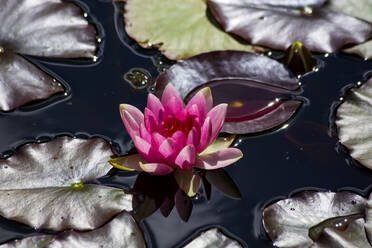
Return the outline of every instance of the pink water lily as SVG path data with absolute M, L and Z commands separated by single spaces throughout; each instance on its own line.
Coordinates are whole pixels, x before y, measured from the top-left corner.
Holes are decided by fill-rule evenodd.
M 120 169 L 129 170 L 145 171 L 152 174 L 161 175 L 169 174 L 175 170 L 180 171 L 189 171 L 194 167 L 208 170 L 222 168 L 235 162 L 241 158 L 242 154 L 240 150 L 236 148 L 227 148 L 231 143 L 230 141 L 224 142 L 221 141 L 215 142 L 223 125 L 227 108 L 227 104 L 221 104 L 214 107 L 210 88 L 206 87 L 201 90 L 184 106 L 183 101 L 173 85 L 168 84 L 163 93 L 161 101 L 152 94 L 148 94 L 148 102 L 144 114 L 134 106 L 126 104 L 120 105 L 120 112 L 125 126 L 136 147 L 139 154 L 121 157 L 110 161 L 112 165 Z

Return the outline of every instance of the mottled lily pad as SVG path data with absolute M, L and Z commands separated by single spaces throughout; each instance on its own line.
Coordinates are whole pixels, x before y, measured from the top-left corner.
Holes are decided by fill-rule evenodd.
M 347 45 L 359 44 L 371 38 L 372 38 L 372 24 L 345 14 L 331 11 L 325 8 L 319 7 L 312 8 L 307 5 L 307 1 L 293 1 L 279 0 L 275 1 L 237 0 L 208 0 L 208 5 L 214 15 L 225 31 L 238 35 L 255 45 L 260 45 L 274 49 L 285 50 L 294 42 L 299 41 L 312 51 L 321 52 L 333 52 L 338 50 Z M 319 5 L 325 2 L 320 0 Z
M 98 229 L 93 231 L 80 233 L 72 231 L 68 231 L 58 235 L 48 235 L 36 236 L 19 240 L 17 240 L 1 245 L 0 248 L 29 248 L 33 247 L 42 248 L 80 248 L 84 247 L 95 248 L 115 248 L 119 247 L 134 248 L 144 248 L 146 247 L 144 238 L 140 229 L 130 214 L 124 212 L 104 226 Z
M 45 99 L 57 93 L 65 91 L 63 87 L 55 82 L 53 78 L 20 56 L 23 55 L 29 55 L 43 57 L 66 58 L 94 58 L 96 50 L 96 39 L 97 33 L 95 27 L 84 18 L 82 9 L 74 4 L 60 1 L 61 0 L 20 0 L 18 1 L 8 0 L 1 1 L 0 16 L 0 100 L 0 110 L 9 111 L 27 103 Z
M 290 198 L 279 201 L 265 208 L 263 215 L 263 223 L 266 231 L 276 247 L 297 248 L 313 247 L 312 245 L 321 239 L 324 232 L 329 228 L 336 228 L 336 230 L 345 230 L 350 222 L 357 220 L 355 219 L 363 218 L 366 205 L 366 199 L 356 194 L 348 192 L 341 192 L 337 193 L 329 192 L 316 192 L 304 191 Z M 326 231 L 330 235 L 336 235 L 338 232 Z M 342 239 L 342 235 L 338 238 Z
M 372 23 L 372 2 L 368 0 L 328 0 L 326 7 L 332 10 L 344 13 L 367 21 Z M 366 42 L 344 50 L 345 52 L 350 53 L 356 54 L 366 59 L 372 59 L 372 39 Z
M 115 215 L 123 210 L 132 210 L 132 195 L 126 193 L 120 189 L 99 185 L 83 184 L 103 176 L 112 168 L 108 161 L 113 154 L 110 145 L 101 138 L 93 138 L 88 140 L 65 137 L 59 137 L 47 143 L 32 143 L 22 146 L 9 158 L 0 160 L 0 214 L 6 218 L 24 223 L 38 229 L 63 230 L 69 228 L 80 230 L 91 230 L 100 226 Z
M 180 0 L 165 0 L 161 1 L 153 0 L 128 0 L 125 6 L 125 28 L 129 36 L 136 40 L 142 46 L 146 48 L 157 47 L 167 58 L 175 60 L 182 59 L 206 52 L 220 50 L 237 50 L 252 51 L 254 47 L 242 43 L 220 29 L 208 16 L 206 1 L 202 0 L 190 0 L 186 1 Z
M 217 248 L 242 248 L 243 246 L 237 241 L 227 236 L 217 228 L 213 228 L 199 234 L 200 235 L 183 247 L 186 248 L 212 248 L 210 247 Z
M 281 64 L 274 60 L 264 56 L 252 53 L 235 51 L 216 51 L 195 56 L 177 63 L 161 74 L 157 80 L 155 91 L 159 97 L 168 83 L 172 83 L 177 89 L 186 102 L 200 89 L 206 86 L 211 87 L 213 98 L 213 103 L 216 105 L 222 103 L 228 103 L 229 105 L 224 125 L 222 130 L 223 132 L 244 134 L 262 132 L 279 126 L 289 120 L 301 106 L 302 102 L 298 100 L 285 99 L 281 99 L 281 95 L 293 92 L 299 88 L 299 83 L 295 77 Z
M 359 88 L 353 88 L 346 94 L 344 102 L 338 107 L 336 123 L 337 126 L 339 139 L 342 144 L 347 147 L 352 157 L 363 165 L 372 170 L 372 117 L 371 113 L 372 109 L 372 79 L 369 80 Z

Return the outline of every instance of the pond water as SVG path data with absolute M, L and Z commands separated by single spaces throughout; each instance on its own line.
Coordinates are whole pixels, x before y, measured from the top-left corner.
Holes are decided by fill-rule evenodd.
M 191 236 L 211 226 L 219 226 L 229 234 L 239 239 L 243 245 L 250 247 L 272 247 L 271 241 L 267 238 L 262 228 L 261 219 L 262 209 L 269 203 L 304 189 L 338 190 L 347 189 L 366 194 L 372 178 L 372 173 L 351 160 L 345 151 L 332 135 L 334 130 L 332 113 L 335 105 L 348 85 L 365 79 L 366 73 L 372 69 L 372 63 L 352 56 L 331 54 L 326 58 L 323 54 L 316 57 L 323 62 L 318 72 L 310 73 L 301 79 L 302 89 L 294 93 L 305 102 L 300 111 L 287 127 L 271 133 L 245 137 L 238 137 L 236 145 L 244 154 L 244 158 L 226 169 L 239 187 L 243 196 L 242 200 L 232 200 L 213 188 L 210 202 L 201 195 L 194 203 L 193 213 L 187 223 L 182 222 L 174 209 L 169 217 L 165 218 L 158 212 L 145 220 L 141 225 L 145 232 L 149 247 L 177 247 L 188 241 Z M 102 46 L 103 52 L 96 62 L 90 61 L 59 61 L 27 57 L 32 61 L 48 71 L 58 79 L 69 86 L 69 93 L 67 97 L 61 96 L 53 99 L 54 103 L 41 108 L 29 107 L 7 113 L 0 113 L 0 155 L 7 156 L 18 146 L 28 141 L 45 140 L 56 135 L 67 134 L 78 136 L 99 135 L 112 142 L 119 153 L 124 154 L 133 147 L 121 121 L 118 109 L 120 103 L 132 104 L 141 109 L 145 107 L 147 95 L 147 89 L 137 90 L 122 78 L 124 74 L 134 68 L 145 68 L 155 77 L 158 73 L 154 64 L 159 54 L 155 51 L 147 51 L 140 48 L 126 36 L 119 37 L 116 27 L 120 30 L 123 26 L 115 16 L 115 9 L 113 3 L 94 0 L 85 0 L 80 2 L 89 8 L 88 13 L 93 15 L 102 27 Z M 20 238 L 42 232 L 5 219 L 0 219 L 0 243 L 16 238 Z M 111 178 L 104 178 L 96 182 L 129 189 L 135 180 L 137 174 L 123 172 Z

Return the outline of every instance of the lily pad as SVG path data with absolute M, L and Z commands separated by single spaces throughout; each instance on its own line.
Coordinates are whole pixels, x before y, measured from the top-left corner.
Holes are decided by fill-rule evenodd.
M 348 148 L 351 156 L 353 158 L 366 167 L 372 170 L 372 118 L 371 114 L 372 108 L 372 79 L 369 80 L 359 88 L 353 88 L 346 94 L 344 102 L 338 107 L 336 123 L 338 131 L 338 136 L 341 143 Z
M 242 248 L 243 246 L 237 241 L 227 236 L 217 228 L 213 228 L 203 232 L 196 238 L 186 245 L 185 244 L 184 248 L 207 248 L 211 247 L 216 248 Z
M 324 231 L 334 227 L 336 222 L 336 229 L 347 228 L 348 224 L 356 219 L 363 218 L 366 205 L 366 201 L 363 197 L 353 193 L 347 192 L 340 192 L 336 193 L 330 192 L 318 192 L 304 191 L 290 198 L 279 201 L 265 208 L 263 212 L 263 223 L 266 231 L 276 247 L 296 248 L 313 247 L 314 242 L 316 243 L 324 232 L 334 236 L 337 232 L 330 231 Z M 341 239 L 343 235 L 337 238 Z
M 326 5 L 329 9 L 340 12 L 368 21 L 372 23 L 372 2 L 368 0 L 329 0 L 327 5 Z M 350 53 L 356 54 L 366 59 L 372 59 L 372 40 L 369 41 L 353 47 L 344 50 L 345 52 Z
M 80 233 L 72 231 L 68 231 L 56 236 L 50 235 L 37 236 L 14 241 L 1 245 L 0 248 L 28 248 L 32 247 L 45 248 L 79 248 L 83 247 L 96 248 L 111 248 L 116 247 L 137 248 L 146 247 L 144 238 L 140 229 L 130 214 L 124 212 L 104 226 L 98 229 L 93 231 Z
M 43 1 L 27 0 L 11 1 L 13 0 L 3 0 L 1 4 L 0 15 L 0 89 L 2 89 L 0 95 L 0 109 L 4 111 L 10 111 L 24 104 L 38 100 L 43 100 L 57 93 L 65 91 L 63 87 L 55 82 L 53 78 L 26 60 L 21 57 L 21 55 L 29 55 L 43 57 L 66 58 L 94 58 L 96 50 L 96 39 L 97 33 L 95 27 L 84 18 L 82 9 L 74 4 L 60 1 L 61 0 L 47 0 Z
M 186 1 L 180 0 L 165 0 L 161 1 L 153 0 L 128 0 L 125 6 L 125 28 L 128 35 L 137 41 L 142 47 L 149 48 L 157 47 L 167 58 L 174 60 L 182 59 L 206 52 L 220 50 L 237 50 L 252 51 L 254 48 L 250 45 L 242 43 L 223 31 L 211 21 L 207 9 L 207 5 L 205 0 L 190 0 Z
M 87 140 L 64 137 L 59 137 L 47 143 L 32 143 L 22 146 L 9 158 L 0 160 L 0 216 L 26 224 L 38 229 L 63 230 L 69 228 L 80 230 L 91 230 L 100 226 L 115 215 L 123 210 L 132 210 L 132 195 L 126 193 L 120 189 L 99 185 L 83 184 L 103 176 L 112 168 L 108 161 L 113 154 L 110 145 L 101 138 L 94 138 Z
M 307 5 L 307 1 L 304 2 L 280 0 L 274 1 L 270 0 L 266 1 L 246 0 L 208 0 L 208 5 L 216 18 L 226 32 L 235 34 L 245 39 L 254 45 L 260 45 L 274 49 L 285 50 L 293 43 L 297 41 L 302 42 L 309 50 L 317 52 L 333 52 L 338 50 L 347 45 L 359 44 L 371 38 L 372 38 L 372 24 L 345 14 L 331 11 L 325 8 L 319 7 L 312 8 Z M 319 5 L 325 2 L 320 0 Z
M 221 103 L 229 103 L 225 121 L 222 132 L 245 134 L 261 132 L 277 127 L 289 120 L 302 105 L 302 101 L 286 99 L 281 99 L 282 94 L 289 94 L 299 88 L 299 82 L 283 65 L 276 61 L 267 57 L 252 53 L 236 51 L 216 51 L 195 56 L 177 63 L 161 74 L 157 80 L 155 91 L 159 97 L 168 83 L 172 83 L 177 89 L 186 102 L 200 89 L 206 86 L 211 87 L 213 98 L 213 102 L 216 106 Z

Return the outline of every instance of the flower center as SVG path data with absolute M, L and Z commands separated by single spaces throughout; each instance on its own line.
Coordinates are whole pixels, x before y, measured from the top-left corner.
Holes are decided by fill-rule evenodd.
M 163 122 L 161 134 L 165 137 L 171 137 L 175 132 L 180 131 L 181 131 L 187 136 L 190 130 L 192 129 L 193 125 L 193 119 L 189 116 L 185 119 L 187 120 L 182 121 L 178 119 L 173 116 L 168 116 L 170 117 L 165 118 L 164 122 Z

